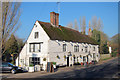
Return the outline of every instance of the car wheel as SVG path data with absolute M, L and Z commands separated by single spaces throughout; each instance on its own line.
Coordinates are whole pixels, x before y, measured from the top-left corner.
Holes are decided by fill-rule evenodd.
M 12 74 L 15 74 L 16 72 L 15 68 L 14 70 L 13 68 L 11 71 Z

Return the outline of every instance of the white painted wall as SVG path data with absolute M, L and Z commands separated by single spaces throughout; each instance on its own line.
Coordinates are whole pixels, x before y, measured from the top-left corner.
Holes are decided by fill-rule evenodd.
M 98 50 L 98 46 L 96 45 L 87 44 L 79 43 L 74 43 L 73 41 L 73 43 L 61 41 L 53 40 L 49 40 L 49 46 L 48 44 L 49 48 L 49 51 L 48 49 L 49 53 L 49 61 L 52 62 L 56 62 L 58 66 L 59 65 L 66 65 L 67 64 L 67 60 L 64 60 L 64 55 L 66 55 L 67 56 L 69 51 L 70 53 L 71 51 L 72 56 L 71 57 L 70 55 L 70 61 L 71 65 L 73 62 L 73 58 L 72 58 L 72 62 L 71 59 L 71 58 L 74 54 L 76 58 L 77 57 L 78 57 L 78 61 L 79 63 L 83 62 L 83 55 L 84 57 L 85 55 L 86 57 L 89 53 L 89 50 L 91 55 L 92 55 L 92 57 L 90 56 L 88 56 L 89 58 L 89 62 L 91 62 L 93 60 L 93 53 L 95 53 L 95 55 L 97 55 L 99 55 Z M 79 45 L 79 52 L 74 52 L 74 45 Z M 63 52 L 63 44 L 66 44 L 67 46 L 67 51 L 65 52 Z M 85 53 L 85 46 L 88 46 L 88 50 L 87 48 L 88 52 L 86 53 Z M 100 56 L 97 57 L 97 56 L 96 57 L 97 62 L 99 59 L 98 57 Z M 60 59 L 57 58 L 57 55 L 59 55 Z M 93 47 L 95 47 L 95 51 L 93 51 Z M 76 64 L 77 63 L 77 59 L 75 59 Z M 80 54 L 82 57 L 82 58 L 80 58 Z M 83 51 L 81 50 L 83 47 Z M 87 58 L 86 61 L 87 63 Z
M 26 42 L 26 43 L 20 53 L 19 58 L 20 59 L 24 59 L 24 64 L 22 64 L 20 60 L 19 59 L 19 63 L 23 68 L 23 65 L 25 66 L 29 66 L 29 57 L 34 57 L 32 56 L 39 57 L 40 57 L 40 60 L 41 64 L 45 64 L 46 65 L 47 61 L 45 62 L 46 61 L 42 61 L 44 60 L 42 59 L 46 57 L 47 59 L 48 49 L 48 40 L 50 39 L 46 33 L 38 22 L 37 20 L 35 24 L 37 24 L 35 25 L 34 25 L 32 30 Z M 42 41 L 41 48 L 41 52 L 35 53 L 37 52 L 29 52 L 29 43 L 34 43 L 35 42 L 40 42 L 41 43 Z M 35 32 L 39 32 L 39 36 L 36 40 L 34 37 Z M 18 57 L 16 60 L 16 64 L 18 67 Z M 35 26 L 37 25 L 37 27 Z
M 109 53 L 111 53 L 112 52 L 112 48 L 110 46 L 109 48 Z
M 94 54 L 99 56 L 98 57 L 96 56 L 96 60 L 99 61 L 100 58 L 98 50 L 99 50 L 98 47 L 98 45 L 87 44 L 81 43 L 69 42 L 54 40 L 50 40 L 50 39 L 46 33 L 38 22 L 37 20 L 35 23 L 36 25 L 34 25 L 32 30 L 29 36 L 27 41 L 26 42 L 26 43 L 20 53 L 19 57 L 19 65 L 21 65 L 23 67 L 27 66 L 28 68 L 29 64 L 29 57 L 34 57 L 32 56 L 39 57 L 40 57 L 40 63 L 43 64 L 44 68 L 45 71 L 47 63 L 48 62 L 56 62 L 58 66 L 59 65 L 66 65 L 67 63 L 67 59 L 64 58 L 64 56 L 65 54 L 67 58 L 68 54 L 68 52 L 71 52 L 72 56 L 69 56 L 69 60 L 70 64 L 73 64 L 74 60 L 73 62 L 73 55 L 75 55 L 75 57 L 78 57 L 78 61 L 79 63 L 83 62 L 83 55 L 84 57 L 85 55 L 86 57 L 89 53 L 89 50 L 91 55 L 92 55 L 92 57 L 90 56 L 87 57 L 89 57 L 89 61 L 90 63 L 93 59 L 93 52 L 94 53 L 96 53 Z M 29 52 L 29 43 L 33 43 L 36 42 L 42 42 L 41 47 L 41 52 L 35 53 L 36 52 L 32 53 L 34 52 Z M 79 45 L 79 52 L 74 52 L 74 45 Z M 34 34 L 35 32 L 39 32 L 39 38 L 37 39 L 34 38 Z M 63 44 L 66 44 L 67 46 L 67 51 L 65 52 L 63 52 Z M 87 53 L 85 53 L 85 46 L 86 46 L 89 48 L 87 49 L 88 51 Z M 18 57 L 16 60 L 16 64 L 18 67 Z M 46 58 L 47 60 L 48 61 L 43 61 L 43 58 Z M 24 60 L 23 64 L 20 60 L 22 59 Z M 93 47 L 95 47 L 95 51 L 93 51 Z M 60 59 L 57 58 L 57 54 L 60 58 Z M 75 59 L 76 64 L 77 63 L 77 59 Z M 80 54 L 82 57 L 82 58 L 80 58 Z M 37 27 L 35 26 L 37 25 Z M 82 50 L 83 48 L 83 52 Z

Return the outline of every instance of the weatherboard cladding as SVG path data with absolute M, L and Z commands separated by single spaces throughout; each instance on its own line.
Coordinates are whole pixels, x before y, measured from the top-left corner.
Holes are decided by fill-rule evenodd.
M 97 45 L 98 43 L 93 39 L 86 35 L 82 34 L 78 31 L 68 28 L 61 26 L 57 27 L 53 27 L 50 23 L 38 21 L 39 23 L 45 31 L 52 41 L 53 40 L 67 41 L 76 42 L 85 43 Z

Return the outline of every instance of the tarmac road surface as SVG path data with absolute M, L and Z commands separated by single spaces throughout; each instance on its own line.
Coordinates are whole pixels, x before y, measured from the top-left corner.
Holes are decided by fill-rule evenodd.
M 120 68 L 120 64 L 118 64 L 118 58 L 116 58 L 114 59 L 109 61 L 103 64 L 99 65 L 92 66 L 87 68 L 85 68 L 78 70 L 79 69 L 75 70 L 77 69 L 67 72 L 63 72 L 55 74 L 53 74 L 45 76 L 39 77 L 42 78 L 118 78 L 118 75 L 120 78 L 120 70 L 119 72 Z
M 120 59 L 120 58 L 116 58 L 114 59 L 113 59 L 104 63 L 96 65 L 92 65 L 88 67 L 81 67 L 78 65 L 70 67 L 68 67 L 58 68 L 58 71 L 53 73 L 43 72 L 25 73 L 20 73 L 16 74 L 6 73 L 7 74 L 3 73 L 2 78 L 116 78 L 120 77 L 120 64 L 118 64 L 118 59 Z

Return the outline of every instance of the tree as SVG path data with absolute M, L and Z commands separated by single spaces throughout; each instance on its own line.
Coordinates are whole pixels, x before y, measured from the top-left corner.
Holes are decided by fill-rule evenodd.
M 117 34 L 112 37 L 111 38 L 111 43 L 117 43 L 118 45 L 120 37 L 120 33 Z
M 100 17 L 100 18 L 97 20 L 97 17 L 95 16 L 92 17 L 92 28 L 93 28 L 93 31 L 92 31 L 92 38 L 94 38 L 99 44 L 100 45 L 100 53 L 103 53 L 103 50 L 105 47 L 104 46 L 106 41 L 108 42 L 108 36 L 106 34 L 102 32 L 102 28 L 103 28 L 103 23 Z M 104 48 L 103 48 L 104 47 Z
M 100 46 L 100 42 L 101 38 L 100 35 L 101 32 L 95 29 L 92 31 L 92 38 L 96 40 L 99 44 Z
M 91 22 L 89 20 L 89 28 L 91 28 Z
M 103 26 L 103 22 L 102 22 L 101 18 L 99 18 L 97 23 L 96 30 L 101 31 L 102 31 Z
M 83 20 L 82 24 L 83 23 L 82 25 L 83 27 L 83 34 L 85 34 L 86 26 L 86 19 L 84 15 Z
M 6 43 L 6 47 L 7 45 L 6 50 L 4 56 L 5 54 L 4 59 L 4 60 L 10 62 L 10 58 L 12 54 L 12 63 L 15 64 L 15 60 L 19 54 L 22 48 L 23 48 L 24 42 L 23 44 L 23 39 L 21 39 L 17 37 L 16 37 L 12 34 L 11 36 Z
M 4 54 L 6 50 L 6 45 L 7 47 L 6 42 L 9 38 L 11 35 L 12 34 L 17 30 L 20 26 L 19 20 L 21 12 L 20 14 L 20 2 L 2 2 L 2 19 L 1 34 L 1 46 L 0 46 L 2 50 L 1 51 L 2 56 Z M 0 58 L 2 57 L 1 55 Z
M 109 49 L 107 44 L 107 40 L 102 46 L 101 49 L 101 53 L 106 54 L 110 53 L 109 52 Z
M 100 17 L 97 22 L 97 17 L 95 16 L 93 16 L 92 20 L 92 24 L 93 32 L 95 40 L 97 40 L 97 36 L 101 38 L 102 33 L 100 36 L 100 33 L 102 32 L 103 24 L 103 23 Z M 93 31 L 100 31 L 99 36 L 98 34 L 94 34 L 97 33 Z M 104 33 L 103 32 L 103 34 L 104 34 Z
M 67 24 L 67 27 L 73 29 L 73 25 L 71 21 L 70 23 Z
M 79 31 L 79 29 L 78 24 L 76 19 L 75 18 L 74 25 L 74 29 L 78 31 Z
M 1 28 L 2 24 L 2 15 L 1 17 L 2 12 L 2 8 L 1 1 L 0 2 L 0 61 L 2 56 L 1 52 L 2 50 L 1 49 L 1 45 L 2 41 L 1 43 L 2 38 L 2 34 L 1 36 L 2 32 L 2 26 Z
M 81 16 L 80 19 L 80 26 L 82 34 L 85 34 L 86 32 L 86 20 L 85 15 L 82 20 L 81 22 Z
M 14 35 L 12 34 L 11 36 L 6 43 L 6 48 L 5 46 L 6 49 L 5 54 L 5 58 L 4 56 L 5 61 L 9 61 L 10 59 L 9 60 L 10 56 L 8 58 L 8 55 L 13 55 L 13 57 L 13 60 L 12 60 L 14 64 L 14 61 L 16 57 L 17 56 L 14 56 L 15 55 L 17 55 L 18 51 L 18 44 L 16 39 Z
M 16 38 L 18 45 L 18 54 L 19 54 L 24 45 L 24 44 L 23 40 L 25 39 L 21 39 L 17 37 Z
M 97 30 L 97 18 L 98 17 L 94 16 L 92 18 L 92 28 Z
M 105 51 L 103 50 L 108 50 L 108 47 L 106 47 L 107 45 L 108 40 L 109 42 L 108 37 L 104 32 L 96 30 L 95 28 L 92 32 L 92 38 L 96 40 L 98 43 L 100 47 L 100 53 L 104 53 L 108 51 L 103 52 Z
M 112 48 L 112 56 L 116 56 L 119 52 L 120 53 L 120 48 L 119 50 L 120 42 L 120 33 L 119 33 L 115 35 L 110 39 L 110 45 Z M 119 55 L 120 55 L 120 54 L 119 54 Z
M 80 27 L 82 33 L 82 24 L 81 15 L 80 17 Z
M 7 49 L 9 49 L 9 52 L 12 53 L 17 53 L 18 51 L 18 44 L 16 39 L 14 35 L 12 34 L 10 38 L 8 40 L 6 46 Z

